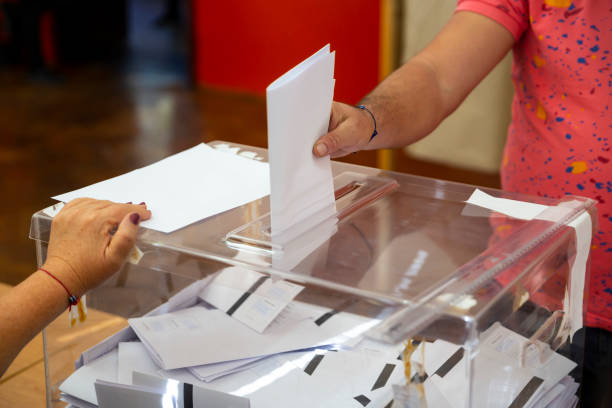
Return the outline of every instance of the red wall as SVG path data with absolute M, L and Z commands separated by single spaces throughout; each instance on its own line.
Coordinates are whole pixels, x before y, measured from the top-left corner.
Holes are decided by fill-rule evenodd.
M 335 76 L 336 80 L 335 99 L 354 104 L 377 84 L 379 69 L 379 0 L 309 0 L 303 1 L 283 0 L 193 0 L 194 57 L 196 82 L 203 85 L 262 94 L 269 83 L 329 42 L 332 50 L 336 50 Z

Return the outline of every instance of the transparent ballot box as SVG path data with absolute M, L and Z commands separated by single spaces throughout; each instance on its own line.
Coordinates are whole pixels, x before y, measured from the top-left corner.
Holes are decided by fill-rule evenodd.
M 191 399 L 189 406 L 268 407 L 535 407 L 575 399 L 582 351 L 576 332 L 582 323 L 582 287 L 588 287 L 588 252 L 596 203 L 584 198 L 568 196 L 560 200 L 526 196 L 353 165 L 332 162 L 337 209 L 335 218 L 311 217 L 280 237 L 270 233 L 269 198 L 265 197 L 167 234 L 141 227 L 134 254 L 119 272 L 87 295 L 88 320 L 69 328 L 67 311 L 43 331 L 48 406 L 146 406 L 176 406 L 177 401 Z M 33 215 L 30 237 L 35 240 L 39 266 L 44 263 L 52 218 L 46 209 Z M 213 141 L 210 146 L 257 160 L 268 159 L 264 149 Z

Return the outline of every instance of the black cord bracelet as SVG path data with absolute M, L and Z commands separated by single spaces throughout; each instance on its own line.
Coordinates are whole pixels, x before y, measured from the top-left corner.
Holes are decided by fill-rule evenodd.
M 371 111 L 363 105 L 358 105 L 357 107 L 362 110 L 364 110 L 369 113 L 373 120 L 374 124 L 374 130 L 371 136 L 370 137 L 369 142 L 371 142 L 374 137 L 378 135 L 377 129 L 377 125 L 375 117 Z

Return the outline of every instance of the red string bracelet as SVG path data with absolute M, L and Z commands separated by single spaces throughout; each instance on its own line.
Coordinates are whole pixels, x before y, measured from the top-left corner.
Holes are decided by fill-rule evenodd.
M 38 269 L 44 272 L 56 281 L 64 288 L 68 295 L 69 309 L 70 312 L 72 307 L 72 306 L 76 306 L 78 303 L 79 299 L 80 298 L 76 296 L 71 294 L 68 288 L 55 276 L 51 273 L 45 269 L 41 268 Z

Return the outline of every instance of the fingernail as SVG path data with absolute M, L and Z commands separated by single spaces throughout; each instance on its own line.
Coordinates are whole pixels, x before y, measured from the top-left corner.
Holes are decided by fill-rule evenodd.
M 138 213 L 134 213 L 130 215 L 130 220 L 134 225 L 138 225 L 140 220 L 140 215 Z
M 138 204 L 140 205 L 146 205 L 146 203 L 145 202 L 141 202 L 141 203 Z
M 130 202 L 125 203 L 127 204 L 132 204 L 131 200 Z
M 315 147 L 315 149 L 317 153 L 319 156 L 323 156 L 327 154 L 328 153 L 328 149 L 326 145 L 323 143 L 318 143 Z

